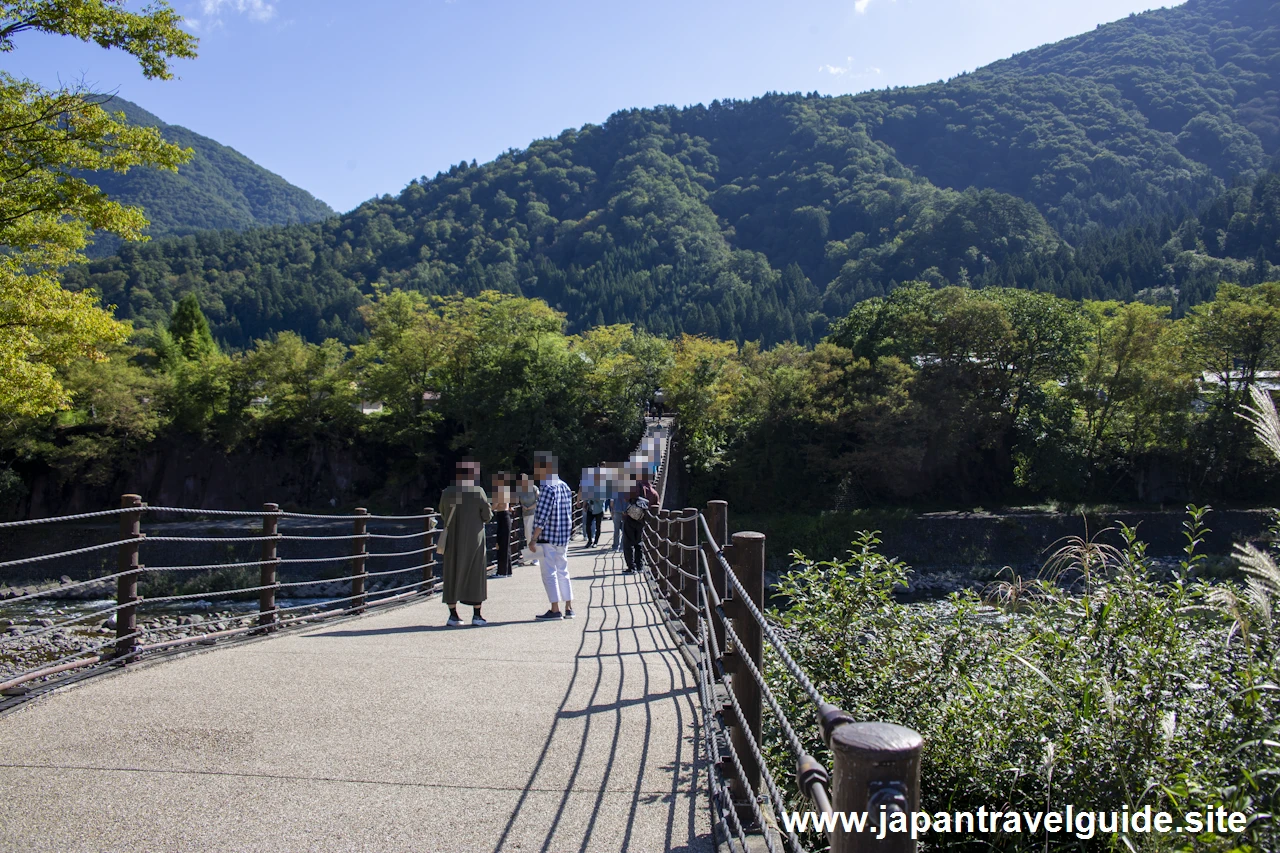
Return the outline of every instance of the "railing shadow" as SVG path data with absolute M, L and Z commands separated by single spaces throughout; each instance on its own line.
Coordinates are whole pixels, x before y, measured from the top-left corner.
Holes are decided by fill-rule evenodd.
M 524 849 L 564 849 L 556 843 L 574 799 L 590 794 L 579 783 L 589 762 L 597 762 L 602 772 L 578 850 L 582 853 L 604 849 L 631 850 L 637 827 L 637 812 L 643 807 L 647 815 L 663 803 L 668 805 L 661 849 L 679 851 L 712 850 L 710 842 L 698 843 L 699 816 L 707 809 L 700 796 L 705 771 L 693 732 L 696 688 L 688 680 L 660 621 L 660 616 L 637 576 L 621 574 L 621 555 L 603 548 L 593 559 L 588 605 L 580 610 L 589 620 L 575 655 L 573 673 L 544 744 L 509 819 L 493 848 L 496 853 L 508 847 L 530 805 L 530 794 L 548 790 L 541 777 L 550 769 L 553 753 L 563 757 L 566 745 L 575 752 L 567 782 L 555 786 L 563 791 L 540 841 L 521 840 Z M 652 766 L 645 760 L 654 736 L 653 701 L 671 701 L 675 709 L 678 742 L 674 761 Z M 641 705 L 646 710 L 635 778 L 622 779 L 619 752 L 624 730 L 633 738 L 635 729 L 624 726 L 624 711 Z M 627 823 L 620 839 L 611 825 L 608 838 L 596 838 L 597 824 L 608 797 L 629 796 Z M 592 733 L 612 725 L 612 736 L 603 754 L 592 754 Z M 646 789 L 645 778 L 656 770 L 671 778 L 670 790 Z M 672 686 L 657 693 L 650 691 L 655 679 Z M 617 679 L 616 691 L 606 688 L 606 676 Z M 661 651 L 623 651 L 624 645 L 638 650 L 647 646 Z M 670 738 L 666 720 L 658 737 Z M 576 748 L 565 743 L 565 737 L 579 738 Z M 546 817 L 541 809 L 535 818 L 540 824 Z

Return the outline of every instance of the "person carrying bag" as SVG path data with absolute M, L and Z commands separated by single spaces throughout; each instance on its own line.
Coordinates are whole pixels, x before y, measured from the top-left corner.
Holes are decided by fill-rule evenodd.
M 631 574 L 642 568 L 644 564 L 642 541 L 645 517 L 650 511 L 658 508 L 660 500 L 655 488 L 648 480 L 647 466 L 641 461 L 632 461 L 628 466 L 630 475 L 636 478 L 636 482 L 627 495 L 623 521 L 622 538 L 623 553 L 626 566 L 624 573 Z

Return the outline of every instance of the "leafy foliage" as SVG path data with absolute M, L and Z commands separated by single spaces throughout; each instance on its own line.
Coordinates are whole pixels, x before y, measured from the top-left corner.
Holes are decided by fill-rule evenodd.
M 147 444 L 180 441 L 226 452 L 264 450 L 301 459 L 333 449 L 359 459 L 371 473 L 359 487 L 374 504 L 398 506 L 411 498 L 419 507 L 424 492 L 447 482 L 453 460 L 466 453 L 491 469 L 530 468 L 534 450 L 553 448 L 570 476 L 578 467 L 624 456 L 642 434 L 640 400 L 647 399 L 673 362 L 672 344 L 626 326 L 602 327 L 574 337 L 563 333 L 564 318 L 540 302 L 487 291 L 476 297 L 435 297 L 397 291 L 383 295 L 364 309 L 371 337 L 353 348 L 332 338 L 315 345 L 288 331 L 238 353 L 222 353 L 209 335 L 207 320 L 194 294 L 184 296 L 166 327 L 136 332 L 132 344 L 115 348 L 106 364 L 74 363 L 61 374 L 73 406 L 58 415 L 28 416 L 0 426 L 0 470 L 17 470 L 28 478 L 52 470 L 58 482 L 103 489 L 127 474 Z M 301 484 L 297 500 L 306 500 L 307 488 Z
M 111 200 L 77 173 L 87 170 L 125 172 L 138 164 L 173 170 L 188 153 L 165 141 L 154 129 L 127 126 L 99 106 L 101 100 L 78 86 L 51 91 L 0 72 L 0 411 L 22 415 L 39 414 L 67 404 L 67 393 L 56 377 L 56 368 L 81 357 L 103 359 L 103 347 L 122 341 L 127 330 L 98 307 L 93 293 L 72 293 L 61 289 L 59 270 L 82 259 L 89 231 L 96 229 L 137 240 L 146 222 L 141 211 Z M 179 17 L 162 1 L 138 13 L 127 12 L 119 0 L 12 0 L 0 3 L 0 53 L 14 50 L 16 34 L 29 31 L 68 35 L 134 55 L 147 78 L 169 78 L 169 58 L 194 56 L 195 39 L 178 26 Z
M 1082 541 L 1062 551 L 1055 577 L 1005 582 L 984 602 L 970 591 L 929 607 L 899 603 L 892 592 L 907 581 L 908 566 L 878 553 L 875 533 L 861 534 L 845 559 L 818 563 L 804 560 L 778 584 L 790 606 L 775 614 L 798 661 L 824 694 L 855 718 L 895 721 L 923 735 L 922 808 L 928 812 L 973 810 L 997 802 L 1009 810 L 1034 812 L 1073 803 L 1077 809 L 1138 810 L 1147 805 L 1179 814 L 1221 804 L 1251 814 L 1270 805 L 1258 747 L 1236 748 L 1268 733 L 1277 721 L 1277 703 L 1261 691 L 1264 673 L 1274 671 L 1275 630 L 1260 625 L 1249 642 L 1229 642 L 1233 630 L 1224 610 L 1209 603 L 1210 586 L 1194 580 L 1158 581 L 1133 530 L 1123 529 L 1123 548 L 1098 548 L 1096 541 Z M 1099 831 L 1090 839 L 1070 839 L 1075 849 L 1271 849 L 1274 830 L 1263 820 L 1252 827 L 1247 848 L 1232 838 L 1147 837 Z M 1026 850 L 1042 842 L 1025 832 L 951 837 L 947 849 Z M 793 720 L 810 713 L 806 697 L 797 692 L 786 700 Z M 811 732 L 807 746 L 818 757 L 827 749 Z M 775 773 L 788 773 L 789 761 L 777 749 Z M 1193 543 L 1184 569 L 1195 564 Z M 773 683 L 790 684 L 780 673 Z
M 1166 308 L 1139 303 L 1081 302 L 1019 289 L 934 288 L 909 282 L 887 296 L 867 299 L 834 324 L 827 339 L 809 351 L 790 345 L 762 351 L 752 343 L 735 351 L 720 343 L 716 358 L 699 361 L 694 394 L 675 393 L 673 401 L 703 499 L 728 494 L 747 512 L 782 506 L 823 509 L 926 503 L 945 506 L 1025 500 L 1162 501 L 1197 494 L 1252 500 L 1274 493 L 1276 466 L 1249 442 L 1245 424 L 1236 417 L 1248 400 L 1248 388 L 1280 365 L 1280 282 L 1244 287 L 1224 283 L 1214 298 L 1174 321 Z

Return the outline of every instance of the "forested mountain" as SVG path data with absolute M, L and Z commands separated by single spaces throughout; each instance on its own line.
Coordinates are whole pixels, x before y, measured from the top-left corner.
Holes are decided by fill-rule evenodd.
M 150 222 L 149 234 L 154 238 L 195 233 L 204 230 L 245 230 L 253 227 L 315 222 L 332 216 L 335 212 L 325 203 L 260 166 L 233 149 L 181 126 L 168 124 L 130 101 L 115 96 L 101 105 L 110 112 L 123 112 L 130 124 L 158 127 L 167 141 L 193 149 L 193 158 L 175 173 L 151 168 L 136 168 L 126 173 L 102 172 L 90 178 L 116 200 L 143 208 Z M 97 258 L 118 251 L 120 241 L 109 236 L 99 239 L 89 253 Z
M 181 294 L 196 290 L 218 338 L 236 347 L 287 328 L 309 337 L 354 340 L 363 328 L 358 310 L 379 285 L 439 294 L 492 289 L 541 298 L 568 315 L 571 330 L 603 323 L 636 322 L 657 333 L 704 333 L 724 338 L 813 341 L 857 302 L 911 280 L 967 286 L 1003 284 L 1089 299 L 1139 296 L 1183 307 L 1211 296 L 1219 278 L 1245 283 L 1276 277 L 1277 178 L 1265 175 L 1280 153 L 1280 5 L 1272 0 L 1191 0 L 1183 6 L 1134 16 L 938 84 L 840 97 L 771 94 L 748 101 L 630 110 L 480 165 L 464 163 L 325 222 L 236 233 L 203 233 L 131 247 L 68 276 L 72 286 L 94 286 L 127 317 L 159 322 Z

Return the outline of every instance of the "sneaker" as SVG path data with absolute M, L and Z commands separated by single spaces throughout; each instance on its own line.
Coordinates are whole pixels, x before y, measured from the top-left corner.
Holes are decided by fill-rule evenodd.
M 474 627 L 483 627 L 488 625 L 488 622 L 482 617 L 477 616 L 472 618 L 471 623 Z
M 462 620 L 458 617 L 451 615 L 448 619 L 446 625 L 451 627 L 455 627 L 460 626 L 463 624 Z
M 575 614 L 573 610 L 567 607 L 563 615 L 564 618 L 569 619 L 575 618 Z
M 537 615 L 535 618 L 542 620 L 547 620 L 562 619 L 563 617 L 561 613 L 557 611 L 549 610 L 547 612 Z

